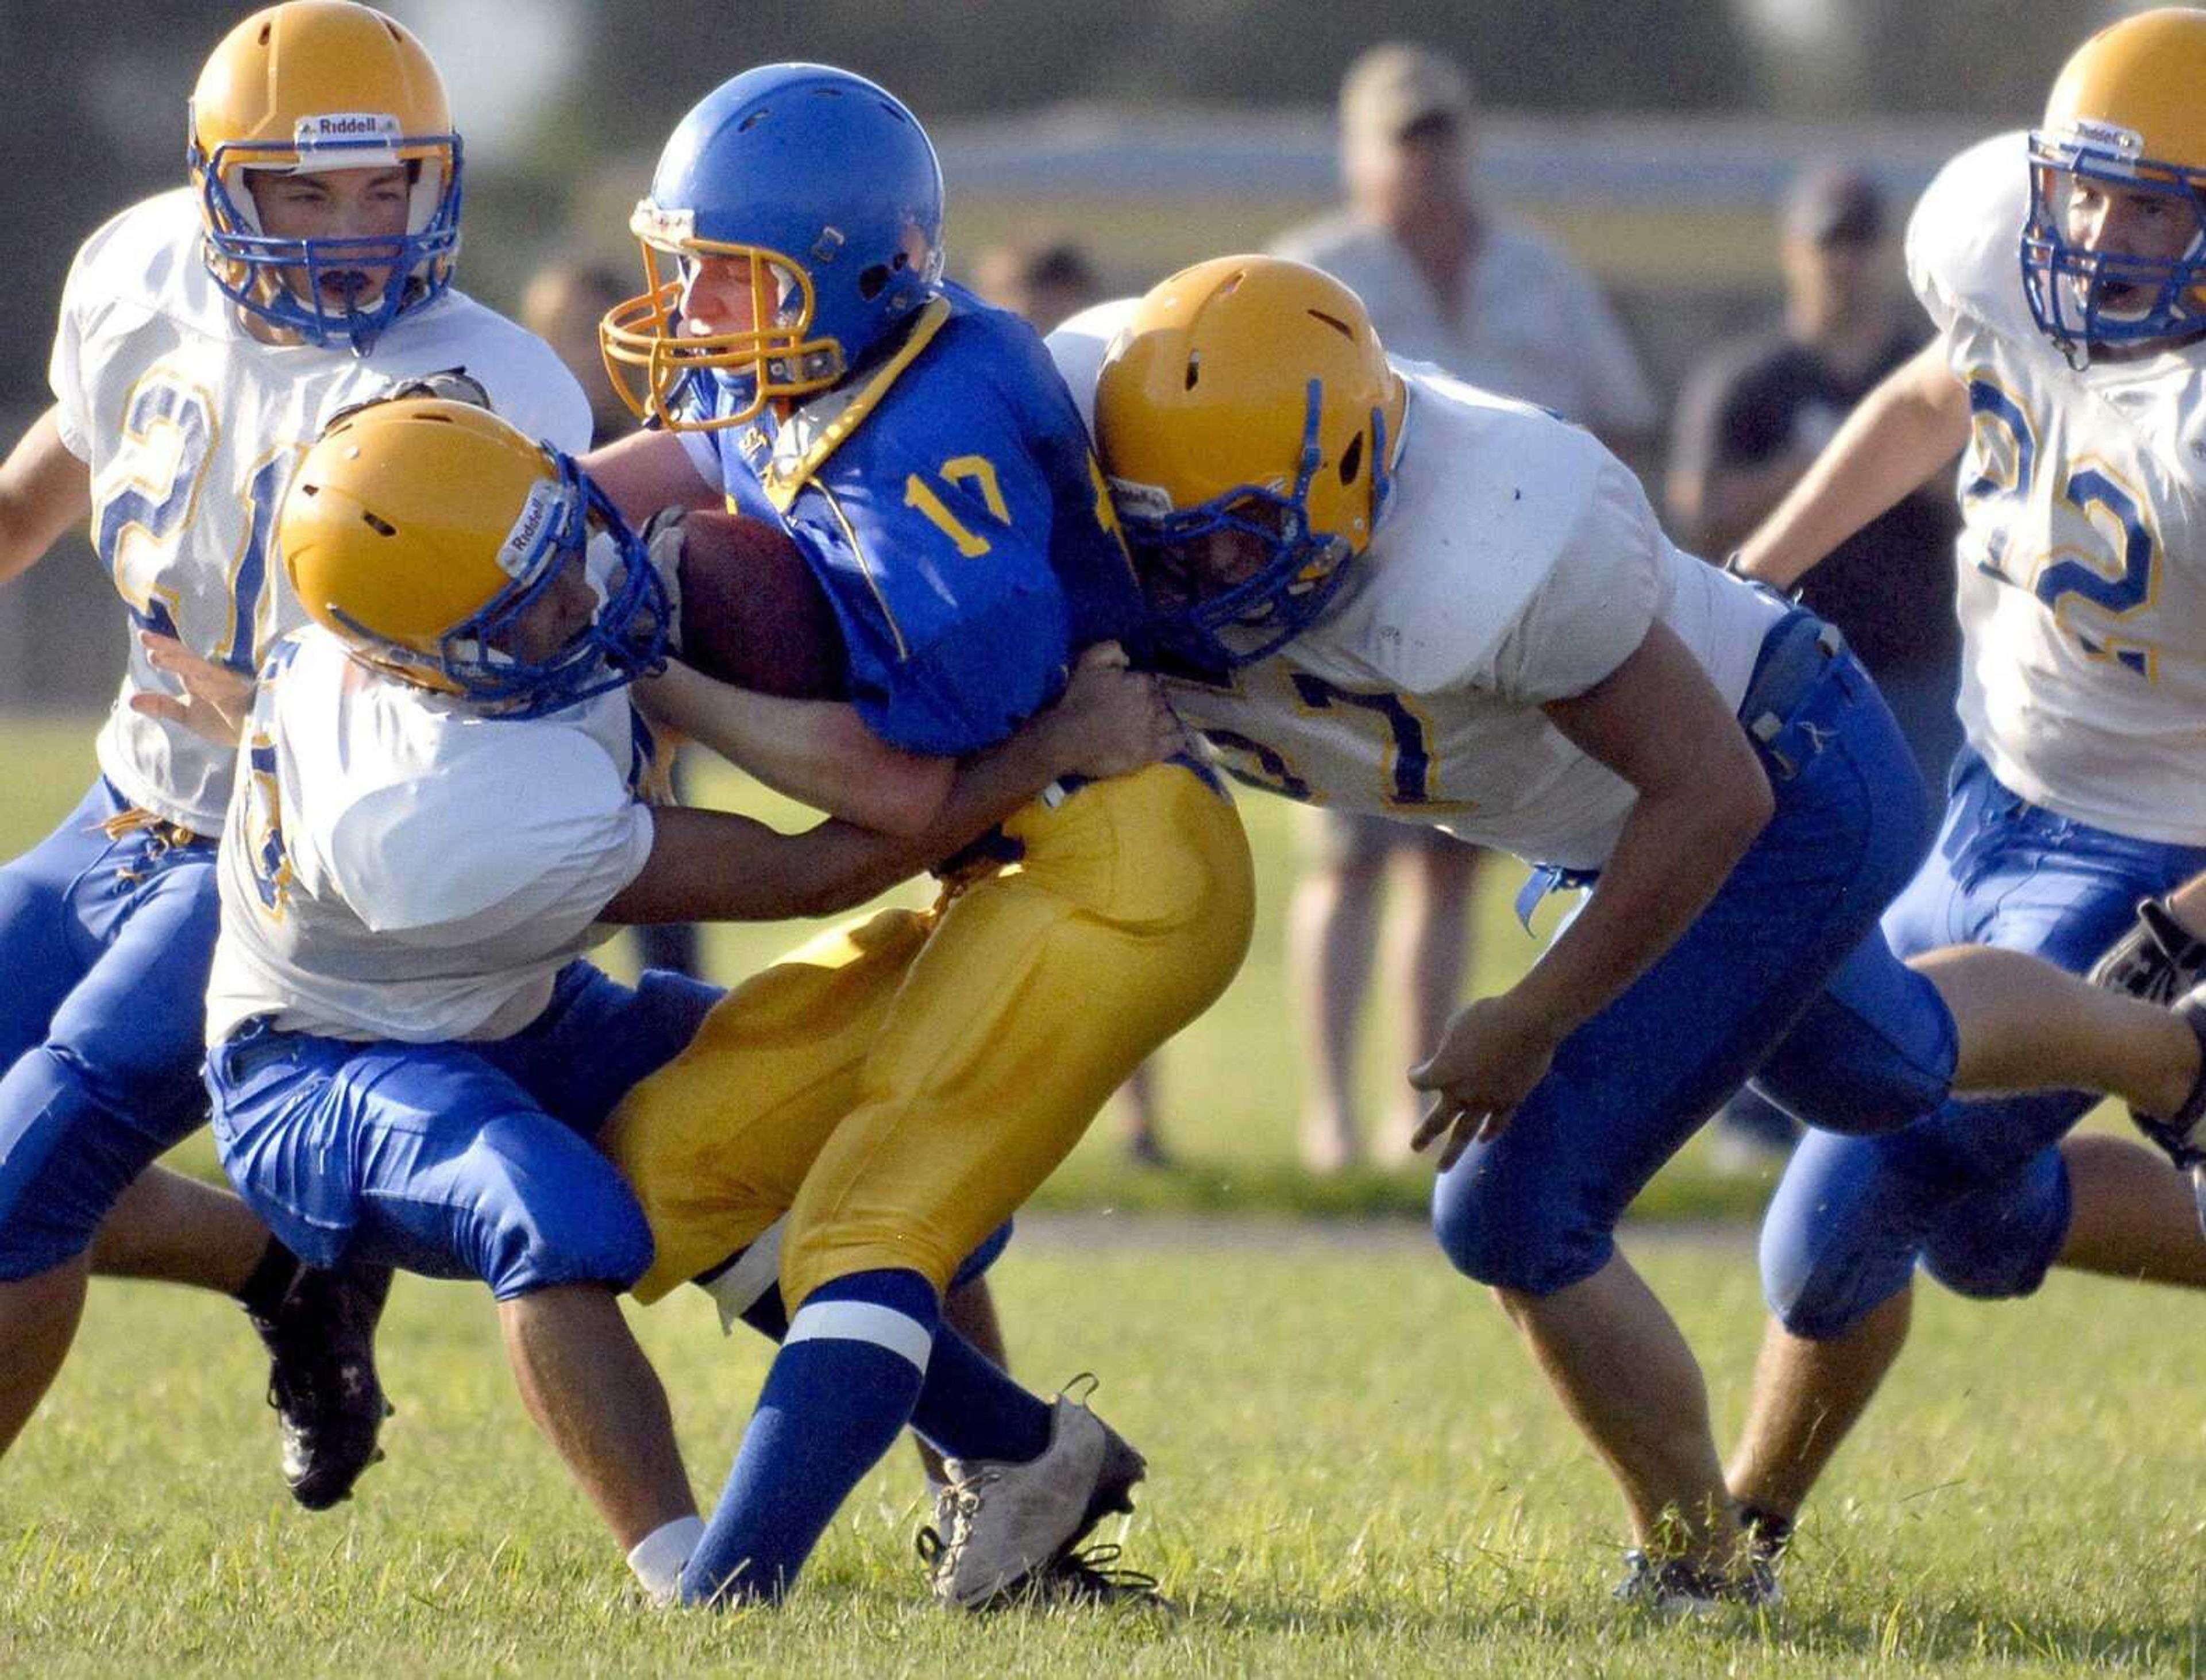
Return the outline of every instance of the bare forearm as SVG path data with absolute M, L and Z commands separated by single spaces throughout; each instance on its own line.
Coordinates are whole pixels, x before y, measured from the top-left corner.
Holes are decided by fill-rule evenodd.
M 801 837 L 807 845 L 827 849 L 807 860 L 820 903 L 808 914 L 827 915 L 863 903 L 909 876 L 955 854 L 1045 791 L 1066 768 L 1067 756 L 1053 719 L 1046 714 L 1003 743 L 958 761 L 946 797 L 933 823 L 915 833 L 897 834 L 862 828 L 839 820 L 821 825 Z
M 2195 935 L 2206 938 L 2206 873 L 2202 873 L 2180 886 L 2168 897 L 2169 907 L 2180 923 Z
M 1729 789 L 1683 788 L 1661 797 L 1641 796 L 1584 908 L 1515 990 L 1516 996 L 1568 1031 L 1605 1008 L 1677 941 L 1711 899 L 1768 820 L 1770 806 L 1766 782 Z
M 1882 383 L 1854 412 L 1794 487 L 1738 551 L 1744 572 L 1781 588 L 1788 588 L 1844 540 L 1894 505 L 1947 465 L 1968 439 L 1969 421 L 1966 393 L 1940 360 L 1935 343 Z
M 701 478 L 677 435 L 664 432 L 641 432 L 627 435 L 581 457 L 583 469 L 615 504 L 625 520 L 639 527 L 652 515 L 670 505 L 698 508 L 719 506 L 724 499 L 720 492 Z
M 901 751 L 876 737 L 850 706 L 843 702 L 790 700 L 733 687 L 676 664 L 659 677 L 637 685 L 636 699 L 649 717 L 713 749 L 780 793 L 860 825 L 903 834 L 923 833 L 941 813 L 955 773 L 951 760 Z
M 1720 561 L 1775 509 L 1811 463 L 1809 457 L 1790 452 L 1778 459 L 1756 466 L 1714 472 L 1708 476 L 1697 523 L 1699 551 L 1708 559 Z
M 833 819 L 798 834 L 784 835 L 732 813 L 675 807 L 655 812 L 654 849 L 642 873 L 607 906 L 602 919 L 620 924 L 685 920 L 756 920 L 833 914 L 854 908 L 960 849 L 1032 798 L 1059 773 L 1063 760 L 1055 728 L 1041 721 L 999 746 L 961 762 L 939 818 L 921 832 L 898 835 Z
M 91 511 L 89 469 L 62 444 L 57 412 L 50 408 L 22 437 L 0 467 L 0 584 L 27 572 L 70 526 L 88 518 Z

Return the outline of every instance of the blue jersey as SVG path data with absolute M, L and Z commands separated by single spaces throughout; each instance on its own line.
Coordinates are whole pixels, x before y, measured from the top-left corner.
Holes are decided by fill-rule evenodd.
M 1140 593 L 1081 417 L 1038 336 L 1019 318 L 946 287 L 889 355 L 784 420 L 772 416 L 712 433 L 730 505 L 742 514 L 782 522 L 808 554 L 835 606 L 849 654 L 850 695 L 870 727 L 891 744 L 916 752 L 955 755 L 998 743 L 1062 692 L 1074 653 L 1094 641 L 1129 635 L 1141 621 Z M 701 379 L 702 411 L 708 416 L 718 390 Z

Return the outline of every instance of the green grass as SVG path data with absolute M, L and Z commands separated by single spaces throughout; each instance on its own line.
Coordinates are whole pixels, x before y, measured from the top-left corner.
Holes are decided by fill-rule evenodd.
M 1064 1225 L 1034 1221 L 997 1276 L 1018 1368 L 1039 1383 L 1100 1367 L 1104 1409 L 1153 1458 L 1153 1483 L 1125 1534 L 1133 1563 L 1158 1570 L 1184 1613 L 951 1619 L 926 1605 L 909 1552 L 920 1484 L 901 1450 L 849 1503 L 794 1602 L 776 1616 L 649 1615 L 633 1603 L 612 1547 L 522 1419 L 480 1291 L 405 1281 L 383 1339 L 386 1379 L 403 1409 L 358 1502 L 324 1518 L 295 1512 L 278 1489 L 256 1346 L 224 1302 L 140 1285 L 99 1285 L 75 1358 L 0 1475 L 0 1672 L 59 1680 L 105 1674 L 575 1675 L 758 1671 L 814 1675 L 1918 1675 L 2197 1674 L 2202 1647 L 2195 1305 L 2155 1291 L 2059 1278 L 2028 1306 L 1992 1310 L 1925 1290 L 1913 1346 L 1815 1506 L 1787 1570 L 1788 1605 L 1768 1619 L 1666 1628 L 1610 1606 L 1623 1525 L 1611 1488 L 1538 1383 L 1499 1314 L 1403 1227 L 1136 1220 L 1135 1207 L 1368 1211 L 1422 1205 L 1422 1177 L 1371 1175 L 1315 1186 L 1291 1165 L 1296 1074 L 1278 932 L 1295 846 L 1288 807 L 1249 798 L 1267 917 L 1242 982 L 1166 1055 L 1173 1137 L 1190 1165 L 1167 1175 L 1125 1168 L 1101 1127 L 1044 1195 L 1104 1211 Z M 700 1492 L 717 1487 L 765 1367 L 760 1347 L 718 1337 L 706 1303 L 689 1293 L 635 1320 L 671 1391 Z M 1734 1432 L 1762 1318 L 1744 1231 L 1711 1246 L 1669 1241 L 1643 1257 L 1708 1364 L 1720 1435 Z M 10 719 L 0 844 L 19 850 L 67 810 L 90 771 L 84 719 Z M 1494 870 L 1481 913 L 1480 986 L 1505 984 L 1534 949 L 1506 915 L 1513 871 Z M 1647 1199 L 1677 1212 L 1743 1210 L 1755 1194 L 1715 1182 L 1689 1156 Z M 709 951 L 724 976 L 772 956 L 788 930 L 719 929 Z
M 1166 1172 L 1128 1165 L 1113 1117 L 1106 1116 L 1040 1196 L 1040 1206 L 1195 1212 L 1255 1210 L 1336 1214 L 1422 1214 L 1429 1184 L 1429 1169 L 1368 1170 L 1316 1180 L 1298 1167 L 1294 1137 L 1302 1089 L 1299 1029 L 1291 1012 L 1281 923 L 1301 849 L 1303 812 L 1284 800 L 1244 792 L 1239 801 L 1258 862 L 1260 920 L 1242 977 L 1213 1010 L 1162 1052 L 1166 1139 L 1179 1164 Z M 13 855 L 38 840 L 75 804 L 92 773 L 92 718 L 20 715 L 0 720 L 0 754 L 12 792 L 0 815 L 0 856 Z M 1514 981 L 1538 948 L 1516 920 L 1511 903 L 1524 872 L 1511 860 L 1496 857 L 1482 877 L 1472 989 L 1490 991 Z M 1766 1186 L 1713 1173 L 1696 1145 L 1649 1189 L 1640 1206 L 1643 1215 L 1744 1218 L 1758 1210 Z M 772 961 L 811 930 L 781 925 L 712 927 L 705 937 L 711 975 L 724 984 Z M 1406 1063 L 1396 1047 L 1398 1029 L 1376 997 L 1362 1070 L 1367 1121 L 1375 1127 Z M 693 798 L 748 809 L 790 826 L 802 816 L 718 762 L 701 754 Z M 204 1135 L 180 1151 L 180 1163 L 198 1172 L 216 1172 Z M 603 948 L 599 959 L 617 974 L 634 973 L 629 945 L 623 939 Z M 926 888 L 912 885 L 897 897 L 923 903 Z
M 1028 1234 L 998 1272 L 1017 1365 L 1038 1383 L 1099 1367 L 1101 1409 L 1151 1456 L 1153 1477 L 1125 1535 L 1130 1561 L 1157 1570 L 1184 1613 L 948 1618 L 927 1606 L 910 1551 L 920 1480 L 902 1449 L 850 1500 L 791 1604 L 774 1616 L 651 1615 L 631 1602 L 615 1551 L 521 1416 L 480 1291 L 405 1280 L 393 1299 L 383 1358 L 401 1412 L 357 1501 L 320 1518 L 289 1510 L 278 1489 L 252 1339 L 222 1302 L 140 1285 L 100 1286 L 75 1360 L 0 1476 L 0 1671 L 56 1680 L 106 1674 L 587 1675 L 745 1672 L 820 1675 L 1982 1676 L 2195 1672 L 2200 1634 L 2196 1307 L 2155 1292 L 2064 1278 L 2027 1308 L 1983 1308 L 1926 1290 L 1913 1347 L 1813 1509 L 1786 1571 L 1787 1605 L 1768 1620 L 1666 1627 L 1610 1606 L 1622 1526 L 1613 1493 L 1537 1381 L 1497 1310 L 1417 1242 L 1338 1243 L 1288 1227 L 1134 1230 L 1149 1240 L 1099 1243 L 1085 1222 Z M 669 1385 L 700 1492 L 717 1486 L 764 1368 L 760 1347 L 719 1338 L 703 1300 L 689 1293 L 635 1320 Z M 1734 1428 L 1760 1319 L 1746 1245 L 1668 1243 L 1642 1256 L 1708 1361 L 1721 1433 Z

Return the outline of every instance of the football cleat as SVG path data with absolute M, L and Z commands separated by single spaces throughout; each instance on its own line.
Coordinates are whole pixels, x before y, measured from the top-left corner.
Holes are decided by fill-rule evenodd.
M 2133 1124 L 2181 1171 L 2190 1171 L 2206 1165 L 2206 986 L 2194 988 L 2173 1003 L 2173 1012 L 2188 1026 L 2199 1042 L 2203 1066 L 2187 1096 L 2173 1114 L 2164 1117 L 2148 1114 L 2131 1105 L 2130 1112 Z M 2202 1217 L 2206 1217 L 2206 1202 L 2202 1202 Z
M 1117 1542 L 1105 1542 L 1075 1551 L 1070 1549 L 1032 1576 L 1023 1597 L 1042 1607 L 1134 1605 L 1177 1612 L 1178 1606 L 1160 1593 L 1156 1576 L 1118 1564 L 1123 1549 Z
M 247 1314 L 271 1355 L 268 1401 L 278 1415 L 283 1475 L 295 1500 L 308 1510 L 326 1510 L 348 1498 L 361 1474 L 385 1456 L 378 1442 L 383 1421 L 393 1412 L 379 1385 L 374 1364 L 373 1337 L 394 1276 L 389 1266 L 343 1261 L 333 1270 L 303 1266 L 272 1315 Z
M 1626 1575 L 1610 1594 L 1616 1602 L 1669 1619 L 1708 1616 L 1740 1609 L 1753 1611 L 1775 1609 L 1782 1601 L 1782 1591 L 1771 1563 L 1751 1552 L 1733 1572 L 1720 1573 L 1674 1558 L 1658 1562 L 1637 1548 L 1625 1553 Z
M 1040 1455 L 1024 1463 L 950 1459 L 944 1464 L 948 1480 L 937 1499 L 936 1524 L 920 1532 L 917 1548 L 930 1569 L 934 1595 L 946 1607 L 975 1611 L 1019 1600 L 1069 1602 L 1154 1594 L 1154 1581 L 1116 1567 L 1116 1548 L 1097 1548 L 1083 1560 L 1074 1550 L 1105 1515 L 1131 1510 L 1130 1489 L 1146 1473 L 1142 1456 L 1070 1392 L 1060 1392 L 1053 1403 L 1049 1445 Z
M 1738 1514 L 1740 1526 L 1751 1557 L 1774 1570 L 1781 1563 L 1788 1551 L 1795 1533 L 1795 1520 L 1749 1504 L 1740 1505 Z

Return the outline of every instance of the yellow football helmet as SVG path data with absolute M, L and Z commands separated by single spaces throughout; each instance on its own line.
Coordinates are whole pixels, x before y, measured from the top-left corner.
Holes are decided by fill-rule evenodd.
M 1342 579 L 1346 562 L 1368 548 L 1387 500 L 1408 397 L 1359 299 L 1339 281 L 1302 264 L 1266 256 L 1234 256 L 1202 263 L 1170 277 L 1142 298 L 1106 354 L 1095 395 L 1095 439 L 1118 511 L 1161 629 L 1184 652 L 1208 665 L 1243 664 L 1270 652 L 1315 619 Z M 1207 561 L 1222 534 L 1242 559 L 1229 577 Z
M 572 459 L 528 438 L 486 409 L 456 401 L 417 398 L 370 404 L 338 419 L 298 468 L 278 515 L 278 543 L 294 591 L 309 617 L 344 640 L 364 663 L 418 685 L 468 696 L 516 717 L 535 717 L 619 686 L 664 663 L 669 611 L 665 589 L 636 539 Z M 591 624 L 549 658 L 527 663 L 502 650 L 505 634 L 599 531 L 613 541 L 609 595 Z
M 398 316 L 425 306 L 450 288 L 460 240 L 461 151 L 443 80 L 420 41 L 392 18 L 352 0 L 289 0 L 251 15 L 224 38 L 206 63 L 188 107 L 188 162 L 206 229 L 206 260 L 223 291 L 255 317 L 317 345 L 347 341 L 361 354 Z M 302 173 L 405 164 L 412 179 L 407 233 L 393 237 L 287 240 L 265 235 L 244 175 L 252 170 Z M 383 268 L 398 278 L 374 296 L 349 298 L 342 307 L 324 307 L 324 277 Z
M 2031 205 L 2020 243 L 2026 294 L 2037 325 L 2078 362 L 2092 347 L 2133 344 L 2206 331 L 2206 9 L 2165 8 L 2131 16 L 2093 35 L 2068 59 L 2054 86 L 2042 126 L 2030 134 Z M 2082 182 L 2095 190 L 2154 194 L 2190 237 L 2173 256 L 2149 256 L 2089 247 L 2071 235 L 2068 201 Z

